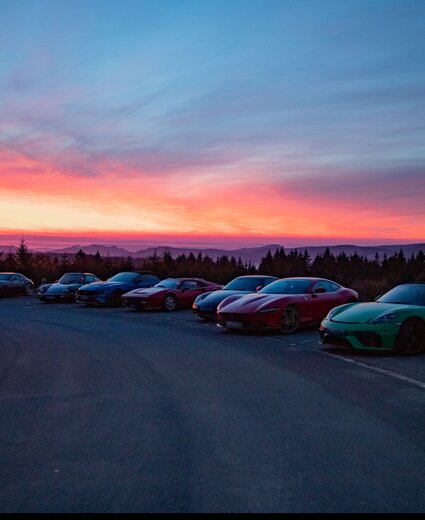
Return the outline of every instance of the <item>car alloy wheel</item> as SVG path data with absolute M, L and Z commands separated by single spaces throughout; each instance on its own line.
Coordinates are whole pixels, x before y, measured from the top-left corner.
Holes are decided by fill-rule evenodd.
M 421 320 L 417 318 L 411 318 L 404 322 L 400 328 L 397 343 L 397 349 L 401 354 L 409 356 L 410 355 L 416 355 L 425 352 L 425 323 Z
M 293 307 L 286 307 L 283 311 L 281 319 L 281 332 L 285 334 L 289 334 L 295 332 L 298 328 L 300 320 L 299 313 L 297 309 Z
M 33 286 L 29 283 L 28 282 L 25 286 L 25 295 L 30 296 L 33 294 L 34 290 Z
M 177 301 L 174 295 L 170 294 L 164 298 L 163 308 L 167 311 L 174 311 L 177 305 Z

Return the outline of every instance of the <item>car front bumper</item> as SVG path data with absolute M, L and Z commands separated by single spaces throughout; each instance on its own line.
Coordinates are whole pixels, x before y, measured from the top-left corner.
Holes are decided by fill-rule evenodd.
M 263 330 L 267 329 L 278 330 L 281 326 L 281 312 L 277 311 L 276 312 L 262 313 L 251 313 L 247 314 L 239 313 L 218 313 L 217 316 L 218 325 L 228 329 L 243 330 Z
M 379 324 L 375 325 L 364 323 L 340 323 L 325 319 L 322 322 L 319 329 L 320 340 L 322 344 L 351 348 L 361 350 L 392 350 L 394 349 L 399 327 L 397 324 Z
M 38 297 L 40 301 L 49 302 L 75 302 L 76 298 L 75 293 L 61 293 L 53 294 L 43 293 L 39 293 Z
M 199 317 L 209 319 L 217 319 L 217 308 L 207 307 L 208 308 L 203 308 L 203 307 L 196 304 L 193 304 L 192 309 L 193 314 Z
M 88 293 L 82 293 L 82 294 L 77 292 L 76 299 L 77 303 L 83 303 L 89 305 L 105 305 L 107 304 L 109 295 L 107 294 L 99 294 L 94 292 Z

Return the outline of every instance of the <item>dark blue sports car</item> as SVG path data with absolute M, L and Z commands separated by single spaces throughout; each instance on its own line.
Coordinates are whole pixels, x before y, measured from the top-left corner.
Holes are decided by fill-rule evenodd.
M 78 289 L 84 285 L 95 282 L 100 282 L 101 280 L 96 276 L 90 273 L 65 273 L 57 282 L 50 284 L 44 284 L 39 287 L 37 294 L 40 301 L 47 302 L 75 302 L 76 293 Z
M 217 307 L 223 300 L 229 296 L 237 294 L 253 293 L 261 289 L 270 283 L 277 280 L 277 277 L 264 275 L 247 275 L 245 276 L 237 277 L 230 282 L 221 290 L 205 293 L 197 297 L 193 304 L 192 309 L 193 313 L 198 316 L 207 319 L 217 319 Z
M 91 283 L 83 286 L 77 291 L 76 301 L 82 303 L 89 305 L 102 305 L 117 306 L 122 304 L 121 297 L 123 294 L 137 288 L 148 288 L 160 282 L 160 278 L 153 273 L 149 272 L 121 272 L 104 282 Z

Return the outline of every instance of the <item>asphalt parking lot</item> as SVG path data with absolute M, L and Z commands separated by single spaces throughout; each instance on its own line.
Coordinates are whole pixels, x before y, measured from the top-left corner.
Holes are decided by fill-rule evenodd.
M 34 297 L 0 299 L 0 440 L 1 470 L 0 512 L 423 512 L 425 508 L 424 488 L 425 356 L 408 358 L 389 354 L 351 352 L 320 345 L 316 328 L 290 335 L 231 333 L 193 316 L 191 311 L 161 312 L 138 312 L 122 308 L 90 308 L 76 304 L 43 304 Z

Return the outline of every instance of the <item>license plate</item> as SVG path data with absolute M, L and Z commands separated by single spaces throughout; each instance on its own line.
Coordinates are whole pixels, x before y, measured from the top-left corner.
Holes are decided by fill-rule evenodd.
M 86 301 L 90 299 L 90 297 L 89 296 L 81 295 L 79 297 L 80 300 Z
M 45 299 L 52 300 L 56 298 L 55 296 L 47 295 L 46 294 Z
M 240 329 L 244 326 L 243 325 L 241 322 L 231 321 L 226 321 L 226 327 L 232 329 Z

